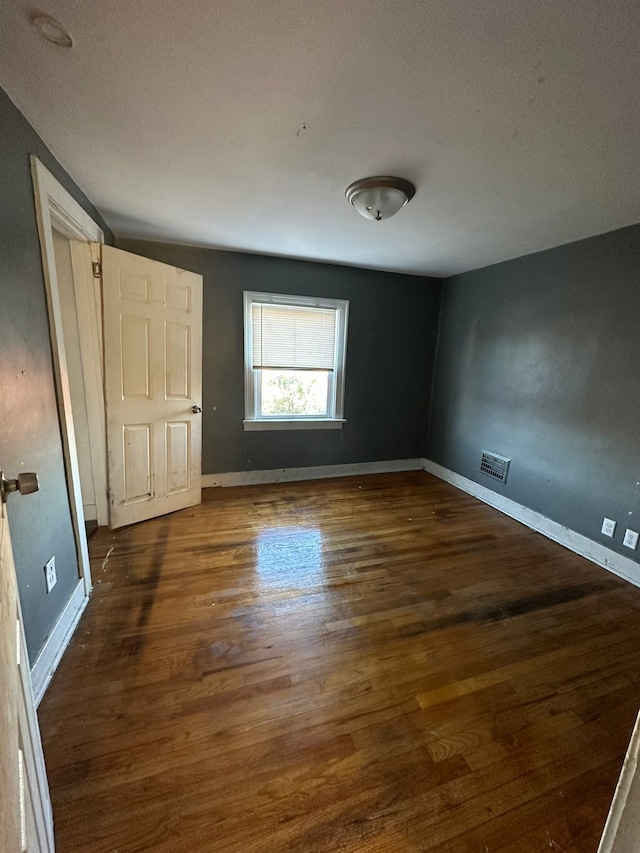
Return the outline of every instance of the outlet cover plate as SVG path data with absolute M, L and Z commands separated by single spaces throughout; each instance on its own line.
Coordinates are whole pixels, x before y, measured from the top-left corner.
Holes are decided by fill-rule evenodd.
M 639 536 L 639 533 L 630 529 L 626 529 L 623 544 L 627 547 L 634 550 L 637 548 Z
M 55 565 L 55 555 L 45 564 L 44 571 L 45 569 L 45 576 L 47 591 L 49 594 L 57 582 L 57 577 Z
M 601 533 L 613 539 L 617 523 L 616 521 L 605 517 L 602 524 Z

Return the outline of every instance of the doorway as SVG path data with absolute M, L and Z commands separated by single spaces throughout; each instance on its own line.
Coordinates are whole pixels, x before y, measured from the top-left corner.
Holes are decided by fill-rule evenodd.
M 86 606 L 92 586 L 78 457 L 72 410 L 71 394 L 54 245 L 54 229 L 69 241 L 75 293 L 80 344 L 83 350 L 83 330 L 98 353 L 100 348 L 99 331 L 93 296 L 92 254 L 104 240 L 103 232 L 97 224 L 42 164 L 36 157 L 31 156 L 31 165 L 35 205 L 49 319 L 53 364 L 69 503 L 77 557 L 78 582 L 57 620 L 43 647 L 30 668 L 35 701 L 38 705 Z M 95 382 L 95 394 L 102 400 L 102 382 L 100 374 Z M 90 397 L 85 393 L 88 421 L 92 423 Z M 100 495 L 96 485 L 96 513 L 100 518 Z M 95 446 L 106 447 L 104 440 Z M 82 307 L 78 297 L 79 293 L 83 299 Z M 104 499 L 106 524 L 106 493 Z M 97 372 L 101 369 L 98 361 Z
M 67 361 L 68 377 L 73 421 L 76 443 L 84 520 L 87 538 L 99 524 L 96 492 L 102 485 L 94 472 L 94 458 L 104 449 L 92 447 L 85 387 L 87 383 L 87 371 L 82 355 L 78 311 L 76 300 L 72 254 L 72 243 L 63 232 L 54 227 L 52 231 L 56 272 L 61 309 L 64 345 Z

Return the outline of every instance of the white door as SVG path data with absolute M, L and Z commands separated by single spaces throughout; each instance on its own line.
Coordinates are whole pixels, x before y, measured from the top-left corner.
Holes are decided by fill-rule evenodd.
M 104 329 L 104 357 L 110 523 L 115 528 L 201 503 L 202 276 L 106 246 L 102 246 L 102 277 Z
M 39 851 L 54 851 L 53 822 L 46 772 L 33 696 L 15 573 L 14 563 L 5 504 L 0 499 L 0 788 L 0 851 Z

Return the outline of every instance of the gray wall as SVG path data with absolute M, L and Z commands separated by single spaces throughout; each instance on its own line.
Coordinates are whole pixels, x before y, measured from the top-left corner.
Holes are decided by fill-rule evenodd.
M 205 283 L 204 350 L 204 473 L 343 463 L 414 457 L 424 455 L 638 561 L 639 554 L 621 546 L 624 528 L 640 529 L 640 457 L 637 437 L 640 420 L 640 274 L 640 225 L 448 279 L 443 288 L 437 363 L 433 372 L 441 281 L 345 267 L 121 239 L 121 248 L 202 273 Z M 76 581 L 76 560 L 55 395 L 46 304 L 28 155 L 34 152 L 104 229 L 109 243 L 114 240 L 101 218 L 4 93 L 0 90 L 0 412 L 0 464 L 10 477 L 22 470 L 38 470 L 42 491 L 28 498 L 12 497 L 8 508 L 30 656 L 34 659 L 63 608 Z M 243 432 L 242 291 L 248 289 L 350 299 L 350 315 L 345 412 L 348 422 L 342 431 Z M 508 481 L 503 487 L 477 472 L 482 447 L 503 453 L 513 459 Z M 58 586 L 46 596 L 43 565 L 53 553 L 57 557 Z M 614 541 L 604 538 L 599 532 L 604 514 L 619 521 Z M 433 376 L 434 389 L 429 432 L 425 443 Z M 390 343 L 382 345 L 382 327 L 391 329 Z
M 15 476 L 21 471 L 35 470 L 40 475 L 40 492 L 27 497 L 13 495 L 7 503 L 28 649 L 33 661 L 66 603 L 77 581 L 77 563 L 66 482 L 54 383 L 45 289 L 36 221 L 29 155 L 34 153 L 77 200 L 105 229 L 108 239 L 112 236 L 92 206 L 60 166 L 4 92 L 0 91 L 0 346 L 0 465 L 7 476 Z M 58 582 L 51 594 L 46 594 L 43 565 L 53 554 L 56 558 Z
M 640 529 L 640 225 L 447 279 L 443 286 L 442 312 L 427 455 L 438 463 L 484 485 L 638 561 L 638 553 L 621 546 L 625 528 Z M 512 457 L 507 484 L 501 485 L 477 471 L 482 448 Z M 613 542 L 599 533 L 604 515 L 619 522 Z
M 308 262 L 122 239 L 116 242 L 120 248 L 202 274 L 204 278 L 203 375 L 203 474 L 408 458 L 422 456 L 428 418 L 441 284 L 438 280 Z M 350 300 L 345 397 L 345 423 L 343 430 L 244 432 L 243 319 L 243 290 L 249 290 L 340 298 Z M 387 343 L 381 339 L 385 327 L 391 333 Z

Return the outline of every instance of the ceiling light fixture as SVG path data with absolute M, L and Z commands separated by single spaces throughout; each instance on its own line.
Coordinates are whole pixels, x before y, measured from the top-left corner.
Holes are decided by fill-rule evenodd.
M 379 221 L 391 217 L 413 198 L 416 188 L 409 182 L 403 179 L 389 176 L 377 176 L 357 180 L 349 186 L 345 193 L 347 199 L 362 216 L 370 220 Z
M 36 12 L 32 12 L 28 16 L 29 23 L 43 39 L 50 43 L 60 47 L 69 48 L 73 47 L 73 39 L 69 32 L 55 19 L 46 13 Z

